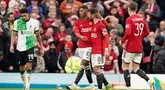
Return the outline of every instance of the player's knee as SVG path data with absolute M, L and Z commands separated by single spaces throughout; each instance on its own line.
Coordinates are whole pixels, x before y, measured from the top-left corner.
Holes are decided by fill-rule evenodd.
M 26 66 L 26 70 L 32 70 L 32 63 L 27 63 Z
M 25 71 L 25 66 L 23 65 L 21 66 L 20 67 L 20 71 Z

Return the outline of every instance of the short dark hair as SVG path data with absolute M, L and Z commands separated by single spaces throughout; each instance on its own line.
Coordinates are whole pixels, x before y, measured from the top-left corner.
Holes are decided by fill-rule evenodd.
M 113 5 L 112 4 L 111 9 L 117 9 L 117 7 Z
M 94 8 L 95 9 L 92 9 L 90 10 L 90 14 L 94 15 L 95 18 L 99 18 L 100 17 L 99 14 L 98 10 Z
M 94 14 L 98 13 L 98 10 L 94 8 L 90 10 L 91 15 L 92 14 Z
M 11 12 L 7 15 L 9 17 L 11 15 L 15 15 L 13 14 L 15 13 Z
M 98 0 L 92 0 L 92 3 L 98 3 Z
M 138 4 L 135 2 L 131 2 L 128 7 L 131 11 L 136 11 L 138 8 Z
M 21 10 L 20 8 L 20 13 L 28 13 L 28 9 L 26 8 L 22 8 Z
M 87 10 L 88 10 L 88 7 L 85 5 L 83 5 L 79 8 L 82 9 L 80 8 Z

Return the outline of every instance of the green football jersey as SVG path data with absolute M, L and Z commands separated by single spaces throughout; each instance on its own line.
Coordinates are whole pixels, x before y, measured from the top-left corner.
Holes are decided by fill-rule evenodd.
M 18 32 L 17 33 L 17 37 L 18 35 L 17 40 L 18 38 L 17 43 L 17 50 L 20 51 L 25 51 L 33 47 L 34 47 L 35 43 L 35 37 L 34 39 L 35 33 L 36 32 L 39 30 L 39 22 L 37 20 L 30 18 L 31 19 L 27 22 L 26 22 L 21 19 L 16 20 L 14 23 L 14 31 Z

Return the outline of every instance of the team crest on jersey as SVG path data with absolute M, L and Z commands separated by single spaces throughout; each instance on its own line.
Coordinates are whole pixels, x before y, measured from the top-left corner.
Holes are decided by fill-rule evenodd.
M 89 25 L 92 25 L 94 23 L 90 22 L 89 21 Z

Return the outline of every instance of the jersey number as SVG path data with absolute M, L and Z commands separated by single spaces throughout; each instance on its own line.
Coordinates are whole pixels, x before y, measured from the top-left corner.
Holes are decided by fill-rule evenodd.
M 137 36 L 141 35 L 144 27 L 144 24 L 142 23 L 135 23 L 136 27 L 137 33 L 134 33 L 135 36 Z

